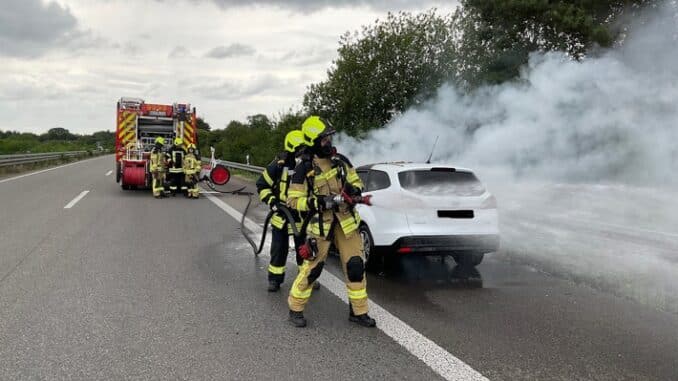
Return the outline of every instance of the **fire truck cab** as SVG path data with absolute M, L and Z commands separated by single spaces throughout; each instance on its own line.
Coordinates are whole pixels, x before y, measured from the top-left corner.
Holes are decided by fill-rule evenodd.
M 176 103 L 169 105 L 145 103 L 144 99 L 123 97 L 117 103 L 116 136 L 116 182 L 120 183 L 122 188 L 126 190 L 134 188 L 150 188 L 152 180 L 150 170 L 150 153 L 157 137 L 163 137 L 166 143 L 164 149 L 168 150 L 176 137 L 181 138 L 185 149 L 191 144 L 198 145 L 196 121 L 196 110 L 188 104 Z

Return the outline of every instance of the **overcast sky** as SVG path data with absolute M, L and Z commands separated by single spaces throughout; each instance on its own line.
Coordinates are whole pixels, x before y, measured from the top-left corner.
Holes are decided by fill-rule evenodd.
M 415 12 L 437 7 L 440 13 L 451 12 L 457 1 L 387 0 L 99 0 L 3 0 L 0 13 L 0 112 L 3 116 L 0 129 L 39 132 L 58 126 L 80 133 L 114 129 L 115 102 L 122 96 L 140 97 L 151 103 L 190 102 L 213 127 L 222 129 L 229 120 L 243 120 L 248 115 L 259 113 L 274 115 L 290 108 L 299 109 L 306 86 L 323 79 L 336 53 L 339 36 L 385 16 L 388 11 L 407 10 Z

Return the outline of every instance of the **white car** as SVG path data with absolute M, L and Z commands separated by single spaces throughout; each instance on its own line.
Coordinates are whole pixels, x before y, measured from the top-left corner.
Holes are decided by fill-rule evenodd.
M 364 195 L 372 195 L 372 206 L 357 205 L 361 218 L 360 231 L 368 267 L 374 268 L 384 255 L 450 255 L 458 264 L 474 266 L 480 264 L 485 254 L 499 250 L 499 238 L 497 206 L 495 197 L 487 191 L 471 170 L 438 164 L 394 163 L 365 165 L 355 169 L 365 186 Z

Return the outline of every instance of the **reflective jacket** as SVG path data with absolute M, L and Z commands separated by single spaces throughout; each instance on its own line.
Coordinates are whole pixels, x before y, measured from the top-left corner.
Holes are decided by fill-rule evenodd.
M 192 153 L 187 153 L 184 159 L 183 166 L 184 173 L 187 175 L 193 175 L 201 171 L 201 161 Z
M 339 195 L 347 182 L 362 191 L 364 187 L 351 163 L 345 156 L 338 154 L 330 158 L 321 158 L 316 156 L 311 160 L 301 162 L 295 169 L 288 195 L 287 203 L 289 207 L 302 212 L 309 212 L 309 204 L 317 206 L 319 200 L 328 195 Z M 357 230 L 360 223 L 360 216 L 354 208 L 342 203 L 336 210 L 324 210 L 319 217 L 319 212 L 312 216 L 308 226 L 308 232 L 316 236 L 328 237 L 335 223 L 340 225 L 345 235 L 351 234 Z
M 178 146 L 173 146 L 170 152 L 170 156 L 171 164 L 169 170 L 170 173 L 183 173 L 183 163 L 186 155 L 186 151 L 182 147 Z
M 274 202 L 286 203 L 288 196 L 288 190 L 291 178 L 294 173 L 294 168 L 296 165 L 296 161 L 287 158 L 289 154 L 285 152 L 281 154 L 266 167 L 257 181 L 256 184 L 260 200 L 270 206 Z M 282 230 L 287 218 L 282 212 L 276 212 L 271 219 L 271 225 Z M 300 213 L 292 210 L 292 215 L 298 230 L 301 228 L 302 217 Z M 287 228 L 291 231 L 291 227 Z
M 158 171 L 163 172 L 166 170 L 168 155 L 161 150 L 156 149 L 158 148 L 153 148 L 150 154 L 150 172 L 154 172 Z

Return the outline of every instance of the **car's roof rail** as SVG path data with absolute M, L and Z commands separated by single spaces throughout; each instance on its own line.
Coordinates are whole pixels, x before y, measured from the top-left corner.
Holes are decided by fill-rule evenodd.
M 363 165 L 358 167 L 357 169 L 370 169 L 375 166 L 378 165 L 397 165 L 401 166 L 404 164 L 411 164 L 414 162 L 410 161 L 395 161 L 391 162 L 380 162 Z

